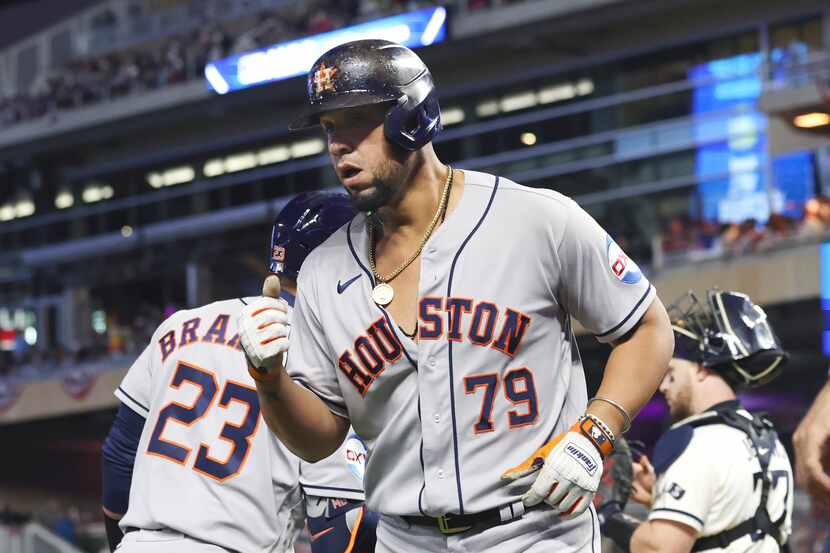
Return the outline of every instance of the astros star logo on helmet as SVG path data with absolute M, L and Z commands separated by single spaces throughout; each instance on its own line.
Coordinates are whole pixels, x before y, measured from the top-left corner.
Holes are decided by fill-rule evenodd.
M 274 245 L 272 251 L 272 260 L 280 262 L 285 261 L 285 248 L 281 246 Z
M 335 90 L 334 81 L 334 76 L 335 78 L 339 70 L 335 67 L 328 67 L 323 63 L 322 63 L 314 74 L 313 80 L 315 87 L 315 93 L 318 97 L 324 92 L 332 92 Z

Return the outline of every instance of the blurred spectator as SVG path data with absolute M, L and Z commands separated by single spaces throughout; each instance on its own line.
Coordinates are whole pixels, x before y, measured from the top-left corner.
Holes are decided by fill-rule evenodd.
M 803 219 L 797 219 L 776 213 L 771 215 L 765 224 L 760 224 L 754 219 L 749 219 L 739 223 L 729 223 L 720 225 L 713 221 L 697 221 L 678 216 L 669 219 L 660 237 L 659 244 L 661 256 L 665 254 L 680 260 L 687 259 L 690 252 L 702 252 L 711 257 L 723 254 L 735 256 L 751 252 L 768 250 L 790 240 L 802 240 L 821 239 L 830 234 L 830 198 L 816 196 L 805 203 Z
M 669 222 L 668 229 L 663 238 L 663 250 L 668 253 L 682 251 L 687 251 L 690 247 L 692 243 L 688 225 L 679 217 L 675 216 Z
M 804 211 L 805 211 L 804 219 L 798 230 L 799 237 L 807 237 L 820 235 L 825 231 L 828 222 L 827 211 L 827 198 L 812 198 L 806 202 Z
M 42 86 L 27 93 L 0 98 L 0 128 L 43 117 L 54 119 L 63 111 L 202 78 L 205 64 L 233 54 L 267 46 L 301 36 L 326 32 L 356 22 L 433 4 L 411 0 L 318 0 L 296 4 L 280 10 L 260 13 L 248 29 L 238 29 L 232 36 L 227 30 L 210 22 L 216 15 L 200 9 L 200 2 L 190 3 L 192 19 L 205 22 L 201 28 L 154 44 L 149 48 L 109 53 L 98 57 L 72 60 L 64 67 L 45 77 Z M 100 29 L 111 29 L 115 24 L 115 15 L 106 12 L 94 25 Z M 140 14 L 130 14 L 131 19 Z

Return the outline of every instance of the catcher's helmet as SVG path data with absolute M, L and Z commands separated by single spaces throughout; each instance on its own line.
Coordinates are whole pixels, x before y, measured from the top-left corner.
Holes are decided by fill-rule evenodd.
M 675 351 L 674 356 L 700 363 L 719 373 L 736 389 L 757 387 L 774 379 L 779 375 L 788 357 L 770 325 L 765 312 L 746 295 L 741 293 L 714 289 L 707 291 L 707 305 L 702 305 L 691 291 L 668 308 L 675 336 Z
M 296 279 L 303 262 L 311 251 L 352 218 L 356 213 L 347 195 L 338 193 L 322 192 L 301 193 L 287 203 L 274 221 L 269 252 L 269 268 L 270 272 Z
M 308 75 L 307 84 L 308 108 L 288 126 L 291 131 L 316 126 L 322 113 L 338 109 L 375 104 L 390 103 L 383 128 L 386 138 L 400 147 L 410 151 L 417 150 L 432 140 L 441 129 L 440 110 L 431 74 L 421 59 L 405 46 L 385 40 L 369 39 L 349 42 L 330 49 L 314 63 Z

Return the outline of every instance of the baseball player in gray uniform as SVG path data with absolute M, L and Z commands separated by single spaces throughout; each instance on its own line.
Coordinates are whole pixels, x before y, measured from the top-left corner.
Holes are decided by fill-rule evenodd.
M 366 509 L 363 484 L 366 456 L 366 448 L 362 439 L 350 427 L 346 440 L 331 456 L 316 463 L 300 462 L 300 482 L 305 498 L 306 521 L 312 553 L 366 553 L 374 550 L 377 515 Z M 341 193 L 321 192 L 308 192 L 296 196 L 282 209 L 273 226 L 269 254 L 269 272 L 278 276 L 282 284 L 279 296 L 293 307 L 297 292 L 296 278 L 308 254 L 356 215 L 347 195 Z
M 252 297 L 218 302 L 174 314 L 160 326 L 149 345 L 128 372 L 115 394 L 122 403 L 103 449 L 104 509 L 111 550 L 121 542 L 120 551 L 245 551 L 293 551 L 293 543 L 307 511 L 313 553 L 371 552 L 374 541 L 374 515 L 363 506 L 362 474 L 366 448 L 353 432 L 331 457 L 315 465 L 299 461 L 271 433 L 261 429 L 259 401 L 245 362 L 235 325 L 239 311 Z M 346 195 L 318 192 L 298 195 L 287 204 L 275 221 L 269 253 L 270 269 L 286 277 L 284 297 L 292 303 L 293 279 L 309 252 L 355 215 Z M 302 507 L 297 479 L 306 495 L 306 510 Z
M 603 532 L 625 551 L 684 553 L 713 550 L 755 553 L 776 553 L 782 550 L 790 533 L 793 504 L 793 471 L 787 455 L 771 423 L 766 418 L 748 413 L 736 398 L 735 391 L 769 382 L 779 374 L 786 358 L 763 310 L 742 293 L 710 290 L 704 305 L 691 295 L 668 310 L 673 316 L 676 346 L 670 369 L 660 387 L 675 423 L 657 442 L 651 462 L 645 456 L 636 465 L 633 499 L 650 507 L 648 520 L 642 524 L 620 512 L 619 506 L 612 503 L 599 506 Z
M 430 143 L 442 126 L 430 71 L 412 51 L 392 42 L 366 39 L 335 47 L 315 62 L 308 77 L 309 110 L 291 127 L 323 126 L 334 168 L 356 207 L 363 212 L 309 255 L 298 278 L 299 289 L 290 326 L 285 301 L 263 297 L 240 314 L 241 340 L 254 373 L 266 424 L 303 460 L 322 459 L 339 447 L 351 423 L 368 447 L 365 483 L 368 507 L 382 514 L 377 533 L 377 551 L 549 551 L 552 546 L 587 552 L 599 548 L 599 534 L 591 501 L 601 475 L 603 457 L 613 451 L 613 442 L 656 389 L 672 357 L 673 337 L 666 313 L 649 281 L 600 226 L 573 201 L 552 191 L 531 189 L 491 174 L 451 169 L 440 161 Z M 581 363 L 572 332 L 572 316 L 612 348 L 598 395 L 589 404 Z

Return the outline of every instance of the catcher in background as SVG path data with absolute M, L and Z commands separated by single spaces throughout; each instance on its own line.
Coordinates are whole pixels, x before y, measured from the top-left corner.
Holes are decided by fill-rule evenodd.
M 675 352 L 659 391 L 664 394 L 674 425 L 657 442 L 651 462 L 644 455 L 635 465 L 631 499 L 650 507 L 648 520 L 643 523 L 621 512 L 626 499 L 614 495 L 599 508 L 602 532 L 626 552 L 645 553 L 659 551 L 681 553 L 714 550 L 755 553 L 781 552 L 790 534 L 793 503 L 793 471 L 785 451 L 769 419 L 747 412 L 736 399 L 736 390 L 758 386 L 777 377 L 787 357 L 761 309 L 742 293 L 710 290 L 704 306 L 691 293 L 669 309 L 675 334 Z

